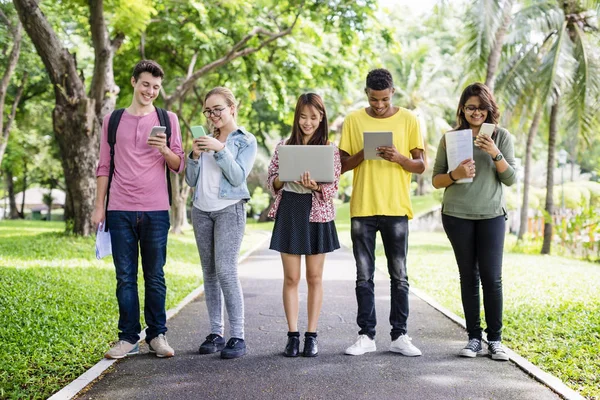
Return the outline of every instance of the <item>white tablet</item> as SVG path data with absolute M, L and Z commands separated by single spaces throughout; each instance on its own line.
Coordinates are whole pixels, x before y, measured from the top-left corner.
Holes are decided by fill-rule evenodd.
M 279 148 L 279 180 L 283 182 L 297 181 L 301 180 L 301 176 L 304 172 L 308 171 L 312 180 L 326 183 L 334 181 L 334 146 L 328 145 L 281 145 Z
M 364 140 L 364 160 L 384 160 L 377 155 L 376 147 L 389 146 L 393 146 L 393 133 L 390 131 L 387 132 L 384 131 L 380 132 L 363 132 Z

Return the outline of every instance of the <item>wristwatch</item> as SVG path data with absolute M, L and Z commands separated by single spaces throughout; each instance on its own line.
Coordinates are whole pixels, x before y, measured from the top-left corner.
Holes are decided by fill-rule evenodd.
M 503 153 L 497 153 L 499 154 L 492 159 L 496 162 L 500 161 L 504 158 L 502 154 Z

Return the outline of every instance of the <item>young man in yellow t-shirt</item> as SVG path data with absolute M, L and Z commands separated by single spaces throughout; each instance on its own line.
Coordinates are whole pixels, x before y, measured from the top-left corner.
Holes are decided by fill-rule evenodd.
M 358 306 L 357 323 L 360 328 L 358 340 L 346 350 L 346 354 L 359 355 L 376 350 L 375 335 L 376 318 L 374 288 L 376 232 L 380 232 L 384 246 L 391 282 L 391 301 L 390 322 L 392 326 L 390 351 L 400 353 L 406 356 L 421 356 L 421 351 L 413 345 L 407 334 L 407 320 L 409 312 L 409 288 L 406 265 L 408 238 L 408 221 L 413 215 L 409 192 L 412 173 L 422 173 L 425 169 L 423 154 L 424 147 L 418 119 L 408 110 L 393 106 L 391 102 L 394 93 L 393 80 L 390 72 L 384 69 L 374 69 L 367 74 L 365 90 L 370 106 L 353 112 L 345 118 L 339 147 L 343 172 L 354 170 L 353 187 L 350 206 L 351 220 L 351 235 L 357 270 L 356 293 Z M 393 146 L 377 148 L 381 160 L 364 160 L 363 132 L 393 131 Z

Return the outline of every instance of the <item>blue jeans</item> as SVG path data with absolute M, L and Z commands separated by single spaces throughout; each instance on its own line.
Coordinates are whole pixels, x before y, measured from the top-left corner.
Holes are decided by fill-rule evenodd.
M 139 253 L 141 254 L 145 291 L 144 315 L 147 326 L 146 339 L 148 343 L 154 338 L 167 332 L 165 304 L 166 294 L 166 287 L 163 268 L 166 261 L 167 240 L 170 224 L 168 211 L 137 212 L 133 211 L 107 211 L 107 223 L 110 231 L 113 257 L 116 271 L 117 285 L 116 293 L 119 309 L 119 339 L 132 343 L 138 342 L 141 329 L 140 322 L 140 311 L 137 282 Z
M 442 220 L 445 231 L 453 248 L 457 262 L 460 276 L 461 295 L 467 330 L 470 339 L 481 339 L 482 333 L 480 313 L 480 281 L 482 286 L 485 317 L 487 326 L 486 331 L 488 341 L 501 341 L 503 305 L 502 272 L 503 250 L 505 234 L 505 216 L 481 220 L 469 220 L 442 214 Z
M 357 269 L 356 294 L 358 306 L 357 323 L 360 328 L 359 335 L 366 334 L 371 338 L 375 337 L 376 318 L 374 284 L 376 235 L 377 231 L 380 232 L 384 247 L 391 284 L 391 306 L 389 320 L 392 327 L 391 334 L 392 340 L 396 340 L 400 336 L 407 333 L 407 321 L 409 313 L 409 286 L 406 265 L 406 259 L 408 247 L 408 218 L 404 216 L 372 216 L 368 217 L 351 217 L 351 235 L 355 260 Z

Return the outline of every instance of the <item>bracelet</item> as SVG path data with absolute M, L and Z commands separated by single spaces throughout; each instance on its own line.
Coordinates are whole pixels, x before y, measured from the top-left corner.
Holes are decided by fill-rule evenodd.
M 452 171 L 449 171 L 448 174 L 450 178 L 452 181 L 452 182 L 456 182 L 458 180 L 456 179 L 452 176 Z

